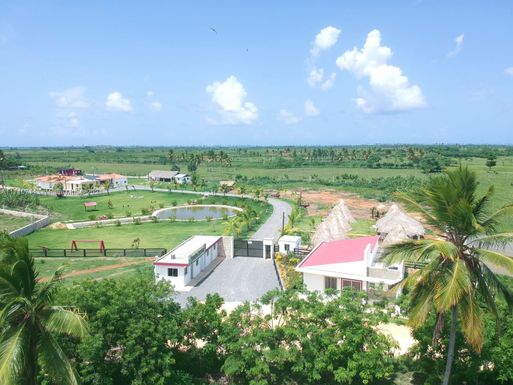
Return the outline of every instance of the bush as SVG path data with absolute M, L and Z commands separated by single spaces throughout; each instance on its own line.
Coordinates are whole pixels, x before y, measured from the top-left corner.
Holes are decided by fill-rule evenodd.
M 171 203 L 173 207 L 177 206 L 177 201 L 173 200 L 175 201 L 172 201 Z
M 160 209 L 164 208 L 165 205 L 163 203 L 159 203 L 159 208 L 162 208 Z
M 156 216 L 151 216 L 151 219 L 153 223 L 155 223 L 159 222 L 159 218 Z
M 40 205 L 39 195 L 34 194 L 23 191 L 11 190 L 0 190 L 0 206 L 3 206 L 11 208 L 24 208 L 28 207 L 31 208 L 35 208 Z
M 135 225 L 140 225 L 141 223 L 141 219 L 139 218 L 133 218 L 133 221 Z
M 88 219 L 92 221 L 95 220 L 96 220 L 96 215 L 92 214 L 88 216 Z
M 130 211 L 126 211 L 125 215 L 127 216 L 125 217 L 129 217 L 132 216 L 132 212 Z
M 148 215 L 150 214 L 150 210 L 147 208 L 142 208 L 141 210 L 141 214 L 144 215 Z
M 107 213 L 106 217 L 109 219 L 113 219 L 114 218 L 114 214 L 112 212 L 108 212 L 110 213 Z
M 171 216 L 169 219 L 169 221 L 173 223 L 174 222 L 176 222 L 176 217 L 175 216 Z
M 115 221 L 115 226 L 119 226 L 117 227 L 121 226 L 121 223 L 119 219 Z

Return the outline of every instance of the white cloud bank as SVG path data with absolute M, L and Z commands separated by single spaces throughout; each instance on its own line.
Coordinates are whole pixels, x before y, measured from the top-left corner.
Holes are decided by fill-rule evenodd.
M 108 95 L 106 100 L 105 105 L 108 110 L 115 111 L 131 112 L 133 109 L 131 102 L 128 98 L 123 97 L 121 93 L 117 91 L 113 91 Z
M 359 86 L 356 106 L 366 113 L 397 112 L 420 108 L 426 105 L 422 92 L 419 86 L 411 84 L 400 68 L 387 63 L 392 56 L 392 51 L 389 47 L 381 45 L 381 35 L 379 30 L 373 30 L 368 35 L 363 48 L 359 49 L 355 47 L 347 51 L 337 59 L 336 64 L 341 70 L 351 72 L 359 79 L 366 77 L 369 81 L 369 90 Z
M 317 116 L 320 114 L 320 110 L 317 107 L 311 100 L 307 100 L 304 104 L 304 112 L 306 116 L 311 117 Z
M 245 101 L 247 94 L 242 84 L 238 81 L 236 77 L 232 75 L 227 78 L 224 82 L 217 81 L 207 86 L 206 92 L 211 95 L 212 101 L 218 108 L 218 113 L 221 121 L 208 117 L 207 122 L 214 124 L 222 123 L 228 125 L 244 124 L 248 125 L 254 122 L 258 119 L 258 109 L 254 103 Z
M 49 92 L 49 96 L 54 100 L 56 107 L 61 108 L 89 108 L 89 103 L 85 96 L 85 88 L 80 86 L 76 86 L 78 87 L 73 87 L 60 91 Z
M 464 40 L 464 35 L 463 33 L 459 35 L 454 39 L 455 44 L 455 48 L 450 52 L 446 55 L 449 57 L 453 57 L 459 54 L 462 48 Z
M 288 125 L 295 124 L 299 123 L 302 119 L 294 114 L 294 113 L 286 109 L 281 109 L 278 114 L 278 120 Z

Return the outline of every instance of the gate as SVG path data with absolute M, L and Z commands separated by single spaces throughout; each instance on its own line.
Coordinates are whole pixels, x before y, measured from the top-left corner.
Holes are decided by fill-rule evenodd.
M 234 257 L 250 257 L 263 258 L 264 256 L 263 245 L 263 241 L 253 240 L 248 240 L 234 239 Z

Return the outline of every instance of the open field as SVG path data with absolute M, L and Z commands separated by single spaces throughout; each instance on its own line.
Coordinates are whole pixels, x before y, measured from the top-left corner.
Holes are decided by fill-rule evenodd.
M 126 258 L 121 257 L 117 258 L 36 258 L 36 264 L 41 280 L 49 279 L 58 268 L 62 268 L 63 279 L 68 283 L 78 282 L 87 279 L 97 279 L 118 276 L 126 277 L 132 274 L 136 274 L 143 269 L 147 270 L 152 268 L 151 258 Z
M 5 232 L 3 231 L 9 232 L 15 230 L 28 224 L 35 220 L 27 217 L 21 217 L 3 214 L 0 213 L 0 232 Z
M 43 229 L 35 232 L 27 236 L 30 248 L 38 248 L 42 247 L 53 248 L 70 248 L 71 240 L 104 240 L 107 248 L 130 248 L 134 239 L 139 238 L 140 242 L 139 247 L 142 248 L 158 247 L 170 249 L 191 236 L 196 234 L 211 235 L 222 234 L 226 223 L 221 221 L 203 222 L 178 222 L 162 221 L 158 223 L 146 223 L 138 225 L 109 226 L 98 228 L 97 227 L 69 230 L 65 229 L 53 230 L 55 229 Z M 85 248 L 94 248 L 91 243 Z

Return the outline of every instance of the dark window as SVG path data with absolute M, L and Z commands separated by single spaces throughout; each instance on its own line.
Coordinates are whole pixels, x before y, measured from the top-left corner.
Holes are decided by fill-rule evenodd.
M 176 268 L 168 268 L 168 276 L 173 277 L 177 277 L 178 275 L 178 269 Z
M 337 289 L 337 278 L 331 277 L 325 277 L 325 289 Z
M 195 263 L 196 265 L 197 266 L 199 262 L 199 258 L 198 258 Z
M 286 252 L 290 251 L 290 245 L 289 244 L 285 244 L 285 251 L 288 251 Z
M 351 288 L 358 291 L 362 290 L 362 286 L 361 288 L 362 282 L 360 281 L 349 280 L 343 279 L 342 282 L 342 287 L 345 288 Z
M 188 266 L 184 267 L 184 275 L 187 275 L 188 271 L 188 267 L 186 267 Z

